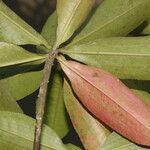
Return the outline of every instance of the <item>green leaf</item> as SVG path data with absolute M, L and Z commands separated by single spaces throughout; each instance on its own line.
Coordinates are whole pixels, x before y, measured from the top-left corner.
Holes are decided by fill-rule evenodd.
M 44 38 L 48 41 L 49 44 L 53 46 L 55 41 L 56 41 L 56 37 L 57 23 L 57 15 L 55 11 L 51 16 L 50 15 L 46 22 L 43 28 L 41 33 Z
M 45 123 L 53 129 L 54 129 L 57 134 L 62 138 L 68 133 L 69 129 L 67 114 L 64 103 L 63 92 L 63 81 L 61 76 L 62 76 L 60 72 L 59 71 L 55 69 L 51 78 L 49 85 L 48 92 L 48 96 L 46 104 L 45 117 Z
M 33 146 L 33 145 L 34 132 L 35 120 L 22 114 L 6 112 L 1 111 L 0 114 L 0 149 L 3 150 L 31 150 Z M 65 149 L 61 141 L 56 134 L 52 129 L 46 126 L 44 126 L 42 134 L 41 146 L 41 150 L 65 150 Z
M 149 0 L 117 0 L 117 4 L 115 0 L 104 0 L 104 2 L 98 7 L 88 23 L 84 28 L 75 38 L 70 45 L 72 45 L 79 42 L 81 43 L 86 42 L 100 38 L 105 37 L 124 36 L 131 32 L 131 31 L 137 27 L 147 18 L 147 14 L 149 13 L 150 5 Z
M 71 88 L 67 82 L 66 80 L 64 83 L 64 96 L 65 104 L 72 122 L 74 127 L 76 130 L 79 136 L 82 143 L 86 149 L 91 150 L 99 150 L 99 148 L 105 141 L 107 137 L 110 133 L 106 128 L 88 113 L 78 101 L 76 97 L 74 95 Z
M 44 45 L 48 47 L 50 47 L 47 43 L 45 39 L 30 26 L 27 24 L 18 16 L 3 3 L 2 0 L 0 2 L 0 41 L 4 41 L 15 44 L 20 45 L 28 44 L 39 45 Z
M 69 39 L 73 34 L 76 29 L 81 25 L 88 15 L 93 6 L 95 2 L 95 0 L 57 0 L 57 12 L 58 20 L 57 37 L 56 42 L 54 47 L 58 47 L 61 44 Z
M 30 63 L 39 61 L 39 63 L 40 63 L 44 62 L 46 55 L 41 55 L 34 53 L 32 53 L 18 46 L 11 44 L 3 42 L 0 42 L 0 67 L 8 67 L 16 65 L 19 65 L 27 63 L 29 64 Z
M 9 92 L 9 91 L 6 87 L 5 85 L 1 85 L 1 82 L 0 84 L 0 110 L 7 111 L 15 112 L 19 112 L 22 113 L 22 111 L 20 107 L 19 106 L 16 101 L 15 102 L 12 96 Z
M 146 27 L 145 29 L 144 27 L 144 31 L 143 29 L 142 34 L 146 35 L 150 35 L 150 25 L 149 23 Z
M 148 63 L 150 60 L 150 36 L 146 36 L 148 37 L 134 37 L 108 38 L 100 39 L 84 44 L 79 45 L 75 45 L 64 50 L 62 50 L 63 53 L 68 55 L 72 58 L 92 66 L 100 67 L 112 73 L 120 78 L 125 79 L 136 79 L 149 80 L 150 78 L 150 72 L 149 67 L 150 69 L 150 63 Z
M 114 132 L 113 132 L 107 139 L 105 143 L 101 146 L 100 150 L 146 150 L 150 149 L 150 148 L 143 148 L 134 144 L 135 143 L 130 142 L 126 139 L 122 137 L 118 134 Z
M 6 97 L 10 99 L 11 98 L 14 104 L 14 101 L 21 99 L 28 95 L 32 93 L 39 88 L 42 74 L 41 71 L 36 71 L 34 72 L 30 72 L 18 74 L 7 78 L 3 79 L 0 80 L 0 91 L 2 94 L 5 90 L 9 96 Z
M 146 104 L 150 105 L 150 94 L 148 92 L 140 90 L 137 90 L 133 89 L 133 92 L 139 96 Z
M 67 144 L 65 145 L 66 149 L 71 150 L 80 150 L 82 149 L 72 144 Z

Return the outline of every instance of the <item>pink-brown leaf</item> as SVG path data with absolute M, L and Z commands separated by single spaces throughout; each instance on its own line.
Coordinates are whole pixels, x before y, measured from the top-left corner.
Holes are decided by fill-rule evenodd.
M 94 115 L 113 129 L 115 130 L 132 141 L 142 145 L 150 146 L 150 107 L 147 105 L 128 88 L 117 78 L 111 74 L 99 68 L 90 67 L 73 61 L 65 61 L 60 58 L 59 60 L 61 64 L 62 68 L 70 80 L 73 88 L 75 92 L 81 101 Z

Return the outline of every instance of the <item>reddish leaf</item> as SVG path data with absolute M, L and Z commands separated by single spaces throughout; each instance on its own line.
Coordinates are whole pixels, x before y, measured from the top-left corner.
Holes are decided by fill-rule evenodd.
M 102 146 L 105 141 L 107 137 L 110 133 L 108 129 L 107 129 L 99 122 L 86 111 L 78 101 L 74 95 L 71 88 L 65 79 L 64 86 L 64 99 L 66 107 L 72 122 L 74 127 L 80 138 L 80 139 L 86 150 L 99 150 L 100 146 Z
M 70 80 L 73 88 L 75 92 L 81 101 L 93 114 L 112 128 L 129 139 L 139 144 L 146 145 L 150 145 L 150 107 L 143 102 L 140 98 L 133 94 L 131 90 L 130 90 L 118 79 L 114 76 L 107 72 L 101 69 L 87 66 L 73 61 L 66 61 L 58 58 L 64 71 Z

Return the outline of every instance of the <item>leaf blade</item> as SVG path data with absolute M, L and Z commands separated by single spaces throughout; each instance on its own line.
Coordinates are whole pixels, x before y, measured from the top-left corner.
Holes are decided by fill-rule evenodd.
M 150 61 L 150 48 L 149 44 L 150 38 L 149 36 L 145 37 L 124 37 L 108 38 L 100 39 L 90 42 L 83 44 L 75 45 L 68 48 L 62 49 L 63 53 L 68 55 L 72 58 L 82 62 L 86 64 L 91 65 L 96 67 L 100 67 L 110 72 L 120 78 L 125 79 L 134 79 L 149 80 L 150 78 L 150 73 L 148 68 L 150 67 L 148 62 Z
M 121 134 L 133 141 L 139 144 L 146 145 L 150 145 L 149 134 L 150 131 L 149 124 L 150 121 L 148 115 L 149 117 L 150 111 L 149 106 L 142 102 L 142 100 L 131 92 L 128 88 L 115 77 L 109 73 L 99 68 L 99 69 L 82 65 L 76 62 L 70 61 L 65 61 L 60 58 L 58 58 L 64 71 L 68 77 L 72 84 L 74 90 L 82 102 L 89 110 L 91 112 L 97 117 L 104 122 L 109 126 Z
M 1 111 L 0 116 L 0 130 L 1 134 L 0 139 L 0 147 L 5 149 L 12 150 L 12 149 L 16 150 L 25 149 L 25 150 L 32 149 L 33 142 L 34 136 L 34 127 L 35 123 L 34 119 L 33 119 L 22 114 L 6 112 Z M 61 150 L 65 150 L 65 149 L 61 141 L 53 130 L 46 126 L 44 126 L 41 143 L 41 149 L 46 150 L 55 150 L 59 149 Z M 23 131 L 25 132 L 22 132 Z M 8 134 L 5 134 L 6 133 Z
M 150 148 L 145 148 L 138 146 L 133 143 L 130 142 L 126 139 L 122 137 L 118 134 L 114 132 L 108 137 L 108 138 L 104 144 L 104 145 L 101 146 L 101 150 L 130 150 L 128 149 L 137 150 L 147 150 Z
M 68 118 L 64 103 L 63 92 L 63 82 L 62 75 L 59 70 L 55 69 L 51 77 L 50 82 L 48 89 L 48 94 L 47 99 L 45 112 L 45 116 L 44 120 L 45 124 L 49 126 L 62 138 L 69 132 L 69 129 Z
M 142 1 L 144 0 L 133 0 L 132 2 L 127 0 L 119 0 L 116 4 L 115 0 L 106 0 L 99 6 L 87 25 L 85 27 L 74 39 L 70 45 L 68 45 L 68 47 L 77 43 L 83 43 L 91 41 L 100 38 L 106 37 L 123 36 L 127 35 L 129 33 L 139 25 L 145 20 L 147 19 L 147 11 L 149 10 L 150 6 L 149 2 L 148 0 Z M 139 11 L 140 9 L 140 13 L 139 15 Z
M 100 147 L 105 141 L 110 132 L 100 123 L 85 110 L 80 104 L 73 94 L 71 88 L 67 82 L 66 80 L 64 83 L 64 96 L 65 104 L 72 122 L 74 127 L 76 130 L 79 136 L 82 143 L 87 150 L 99 150 Z
M 57 3 L 57 10 L 58 20 L 57 35 L 56 42 L 54 47 L 58 47 L 61 44 L 66 41 L 71 37 L 74 32 L 86 18 L 91 9 L 95 2 L 95 0 L 76 0 L 72 1 L 66 0 L 58 0 Z
M 11 44 L 3 42 L 0 42 L 0 68 L 13 66 L 19 65 L 27 63 L 37 62 L 39 61 L 40 63 L 44 62 L 46 55 L 39 55 L 35 53 L 32 53 L 18 46 Z
M 34 72 L 30 72 L 18 74 L 10 77 L 6 78 L 0 80 L 0 86 L 2 87 L 6 87 L 4 88 L 8 90 L 7 91 L 11 96 L 14 100 L 15 101 L 19 100 L 32 93 L 39 88 L 41 79 L 42 79 L 42 72 L 40 71 L 34 71 L 36 72 L 32 71 Z M 1 87 L 0 92 L 3 92 Z
M 1 1 L 0 2 L 0 41 L 3 41 L 19 45 L 31 44 L 38 45 L 43 45 L 48 46 L 48 45 L 44 38 L 33 29 L 21 19 L 12 11 Z

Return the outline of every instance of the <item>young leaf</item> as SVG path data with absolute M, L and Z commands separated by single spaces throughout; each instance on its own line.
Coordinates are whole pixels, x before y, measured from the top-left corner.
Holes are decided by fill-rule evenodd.
M 64 96 L 65 104 L 72 122 L 74 127 L 76 130 L 86 150 L 99 150 L 100 147 L 105 141 L 110 132 L 101 124 L 85 110 L 75 97 L 67 81 L 65 81 L 64 84 Z
M 30 44 L 39 45 L 44 45 L 48 47 L 50 47 L 47 43 L 45 39 L 31 27 L 27 24 L 18 16 L 12 11 L 0 0 L 0 41 L 4 41 L 15 44 L 20 45 Z
M 0 114 L 0 146 L 2 150 L 28 150 L 32 149 L 33 145 L 34 131 L 35 120 L 22 114 L 6 112 L 1 111 Z M 44 126 L 42 134 L 41 146 L 41 150 L 65 150 L 65 148 L 61 141 L 56 134 L 52 129 L 46 126 Z
M 85 44 L 75 45 L 65 49 L 63 50 L 62 48 L 62 52 L 77 60 L 92 66 L 100 67 L 112 73 L 118 77 L 124 79 L 136 79 L 149 80 L 150 78 L 150 70 L 149 72 L 150 64 L 148 63 L 150 60 L 150 36 L 146 36 L 148 37 L 133 37 L 109 38 L 99 39 Z
M 51 16 L 50 15 L 46 22 L 43 28 L 41 33 L 42 35 L 50 44 L 51 45 L 53 46 L 55 41 L 56 41 L 56 37 L 57 23 L 57 15 L 55 11 Z
M 95 2 L 95 0 L 57 0 L 57 11 L 58 21 L 57 36 L 56 40 L 55 47 L 57 47 L 61 44 L 69 39 L 77 28 L 81 25 L 88 15 L 88 14 L 92 8 Z
M 49 126 L 53 129 L 54 129 L 57 134 L 62 138 L 68 133 L 69 129 L 68 121 L 67 117 L 67 113 L 65 108 L 63 94 L 63 81 L 61 75 L 61 73 L 57 70 L 55 68 L 55 74 L 54 71 L 52 77 L 51 75 L 50 83 L 48 89 L 48 93 L 46 105 L 45 114 L 45 124 Z
M 58 58 L 64 71 L 70 80 L 73 88 L 75 92 L 81 101 L 94 115 L 105 123 L 113 129 L 129 139 L 139 144 L 144 145 L 150 146 L 150 111 L 150 107 L 143 102 L 140 98 L 133 94 L 134 93 L 130 90 L 117 78 L 111 74 L 99 68 L 90 67 L 73 61 L 65 61 L 60 58 Z
M 149 150 L 150 148 L 145 148 L 138 146 L 133 143 L 130 142 L 126 139 L 122 137 L 118 134 L 114 132 L 107 138 L 107 139 L 105 143 L 101 146 L 100 150 Z
M 40 63 L 44 62 L 46 55 L 39 55 L 35 53 L 32 53 L 18 46 L 11 44 L 3 42 L 0 42 L 0 67 L 8 67 L 16 65 L 19 65 L 27 63 L 38 62 Z
M 37 71 L 33 72 L 30 72 L 18 74 L 7 78 L 3 79 L 0 80 L 0 93 L 3 93 L 3 95 L 5 90 L 5 93 L 7 93 L 7 97 L 5 98 L 13 99 L 13 104 L 14 102 L 15 101 L 21 99 L 28 95 L 32 93 L 39 88 L 42 76 L 42 75 L 41 71 Z M 2 99 L 1 95 L 0 98 L 1 99 Z M 4 90 L 3 89 L 4 87 Z
M 127 0 L 117 0 L 117 4 L 115 0 L 104 0 L 104 1 L 96 10 L 96 11 L 91 18 L 89 22 L 81 32 L 75 38 L 70 45 L 80 42 L 80 43 L 87 42 L 103 37 L 126 36 L 124 35 L 126 35 L 141 24 L 147 17 L 148 12 L 149 14 L 150 5 L 149 0 L 131 0 L 133 1 Z

